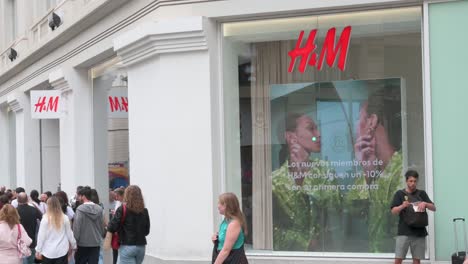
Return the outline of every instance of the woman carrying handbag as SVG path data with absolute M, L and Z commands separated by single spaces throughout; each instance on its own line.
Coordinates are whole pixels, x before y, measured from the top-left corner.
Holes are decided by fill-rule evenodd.
M 211 237 L 214 244 L 212 259 L 212 264 L 248 264 L 244 249 L 244 233 L 247 233 L 247 227 L 245 218 L 240 208 L 238 199 L 234 193 L 224 193 L 219 196 L 218 206 L 218 210 L 221 215 L 224 215 L 224 219 L 220 225 L 218 232 Z
M 31 254 L 29 246 L 32 242 L 31 238 L 27 234 L 27 233 L 19 221 L 19 216 L 16 209 L 10 204 L 5 204 L 0 211 L 0 264 L 22 264 L 22 256 L 27 256 L 29 250 L 29 254 Z
M 141 264 L 144 258 L 146 245 L 147 244 L 146 237 L 150 231 L 150 221 L 148 211 L 145 206 L 141 190 L 137 185 L 130 185 L 125 190 L 123 202 L 124 204 L 117 209 L 114 216 L 107 227 L 107 231 L 111 233 L 118 232 L 120 245 L 118 252 L 118 258 L 117 263 L 130 263 Z M 123 208 L 125 208 L 125 217 L 124 212 Z

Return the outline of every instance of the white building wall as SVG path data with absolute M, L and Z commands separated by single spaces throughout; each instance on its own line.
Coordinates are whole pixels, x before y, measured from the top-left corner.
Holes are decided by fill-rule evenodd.
M 60 137 L 59 132 L 59 119 L 45 119 L 41 121 L 41 135 L 42 139 L 41 144 L 42 167 L 41 165 L 42 173 L 42 187 L 41 185 L 43 191 L 51 191 L 52 193 L 56 192 L 61 185 L 60 174 L 60 145 L 59 141 Z
M 10 183 L 12 188 L 23 187 L 27 190 L 36 189 L 40 189 L 40 157 L 39 134 L 39 124 L 38 120 L 31 119 L 31 111 L 29 101 L 29 96 L 16 90 L 13 94 L 9 95 L 8 100 L 9 107 L 14 111 L 15 117 L 15 129 L 16 133 L 15 137 L 16 153 L 16 182 L 11 181 Z
M 163 24 L 153 23 L 144 24 L 138 31 L 132 32 L 117 39 L 116 48 L 128 70 L 128 92 L 131 109 L 129 113 L 131 182 L 142 187 L 154 223 L 160 223 L 151 229 L 153 235 L 148 238 L 147 254 L 155 260 L 180 262 L 187 261 L 206 261 L 212 244 L 209 238 L 214 230 L 213 213 L 213 178 L 218 177 L 214 172 L 219 165 L 213 163 L 214 151 L 212 140 L 214 134 L 212 115 L 213 110 L 212 91 L 219 87 L 212 77 L 212 66 L 210 56 L 216 54 L 216 45 L 210 46 L 207 39 L 212 40 L 213 26 L 200 17 L 170 21 Z M 153 48 L 148 52 L 140 49 L 148 37 L 154 38 L 147 44 Z M 164 41 L 165 45 L 160 46 L 158 40 Z
M 11 186 L 10 179 L 10 157 L 9 152 L 10 148 L 9 139 L 9 127 L 10 129 L 9 123 L 8 106 L 4 104 L 5 105 L 0 105 L 0 181 L 1 185 L 7 186 Z

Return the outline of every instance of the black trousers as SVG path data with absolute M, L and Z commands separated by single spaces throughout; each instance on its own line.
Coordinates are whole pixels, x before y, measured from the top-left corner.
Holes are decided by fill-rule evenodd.
M 43 256 L 42 263 L 45 264 L 68 264 L 68 254 L 66 254 L 66 255 L 59 258 L 52 259 L 46 258 L 48 257 Z
M 113 253 L 113 264 L 116 264 L 117 263 L 118 255 L 118 250 L 112 249 Z
M 75 263 L 78 264 L 98 264 L 100 251 L 100 247 L 82 247 L 78 246 L 77 252 L 75 254 Z

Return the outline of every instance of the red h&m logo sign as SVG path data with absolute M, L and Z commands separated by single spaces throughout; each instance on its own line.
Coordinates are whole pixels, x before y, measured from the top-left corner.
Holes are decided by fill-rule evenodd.
M 110 108 L 109 110 L 112 112 L 123 111 L 128 113 L 128 98 L 123 96 L 110 96 L 108 97 Z
M 108 117 L 111 118 L 128 118 L 129 105 L 128 104 L 128 93 L 126 88 L 120 87 L 114 87 L 109 90 L 108 94 L 107 103 L 107 107 Z
M 59 96 L 52 96 L 48 97 L 46 96 L 41 96 L 40 98 L 39 96 L 37 103 L 33 106 L 35 106 L 34 112 L 40 112 L 38 113 L 45 112 L 57 112 L 58 108 Z
M 307 65 L 316 67 L 320 71 L 323 66 L 323 62 L 325 58 L 329 67 L 331 68 L 335 62 L 336 58 L 339 52 L 338 64 L 338 68 L 344 72 L 348 52 L 351 34 L 351 26 L 347 26 L 343 30 L 339 39 L 336 45 L 335 44 L 336 28 L 329 29 L 327 33 L 321 50 L 319 58 L 317 62 L 317 54 L 315 51 L 317 47 L 315 40 L 317 32 L 317 29 L 311 30 L 304 46 L 302 48 L 301 46 L 304 34 L 304 31 L 301 31 L 295 47 L 294 49 L 288 52 L 288 54 L 291 59 L 288 70 L 290 73 L 293 71 L 296 60 L 300 59 L 299 70 L 302 74 L 305 70 Z
M 60 118 L 62 113 L 62 101 L 61 92 L 53 90 L 42 90 L 40 91 L 31 91 L 31 110 L 32 118 L 37 119 L 49 119 Z

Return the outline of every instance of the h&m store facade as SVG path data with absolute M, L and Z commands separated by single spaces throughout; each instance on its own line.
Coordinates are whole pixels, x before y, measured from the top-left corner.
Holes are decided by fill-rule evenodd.
M 395 191 L 405 187 L 403 172 L 413 168 L 420 173 L 419 188 L 426 190 L 437 206 L 438 211 L 429 215 L 426 263 L 447 263 L 454 248 L 451 218 L 465 216 L 467 211 L 463 189 L 467 181 L 464 176 L 464 151 L 468 145 L 462 137 L 468 126 L 462 120 L 468 110 L 463 98 L 468 94 L 463 76 L 467 55 L 461 51 L 468 38 L 463 29 L 467 23 L 468 1 L 299 1 L 241 1 L 191 1 L 169 4 L 156 1 L 129 1 L 118 6 L 103 19 L 86 28 L 55 51 L 24 67 L 19 63 L 4 66 L 0 98 L 3 137 L 0 146 L 4 155 L 2 177 L 12 186 L 23 185 L 27 188 L 53 189 L 57 181 L 70 196 L 77 185 L 92 185 L 105 194 L 108 188 L 130 183 L 142 187 L 152 222 L 146 253 L 146 263 L 209 263 L 212 235 L 221 219 L 217 211 L 217 196 L 224 191 L 234 192 L 240 198 L 249 229 L 246 239 L 247 254 L 251 263 L 391 263 L 393 256 L 397 217 L 391 215 L 389 205 Z M 35 119 L 37 95 L 53 89 L 63 104 L 60 115 L 47 119 Z M 70 46 L 80 47 L 96 36 L 104 37 L 99 42 L 49 68 L 48 58 L 66 58 Z M 134 22 L 124 24 L 130 16 Z

